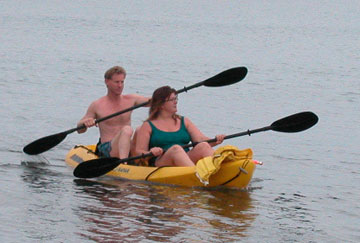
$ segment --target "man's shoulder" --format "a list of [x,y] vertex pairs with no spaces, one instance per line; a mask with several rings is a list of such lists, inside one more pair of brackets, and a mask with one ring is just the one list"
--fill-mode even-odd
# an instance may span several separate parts
[[101,97],[93,101],[92,104],[96,105],[106,102],[106,96],[102,96],[104,97]]
[[96,109],[106,104],[107,103],[106,100],[106,96],[102,96],[104,97],[101,97],[93,101],[90,106],[94,108],[95,109]]
[[[149,99],[143,96],[136,94],[127,94],[123,96],[123,100],[127,103],[132,103],[134,105],[142,103],[147,102]],[[148,106],[147,104],[146,106]]]

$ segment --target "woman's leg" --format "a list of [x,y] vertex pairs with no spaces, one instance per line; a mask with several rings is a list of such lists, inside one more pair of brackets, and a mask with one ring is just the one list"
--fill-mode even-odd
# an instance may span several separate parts
[[188,152],[188,155],[192,161],[196,164],[198,160],[208,156],[212,156],[214,152],[213,148],[206,142],[202,142],[198,144],[193,148],[193,149]]
[[170,147],[163,155],[156,160],[155,164],[157,167],[164,166],[194,166],[194,164],[182,147],[178,145],[173,145],[175,146]]
[[129,126],[124,126],[120,131],[113,139],[111,143],[111,147],[112,147],[110,154],[113,157],[117,157],[121,159],[127,158],[129,155],[130,150],[131,138],[133,131],[131,127]]

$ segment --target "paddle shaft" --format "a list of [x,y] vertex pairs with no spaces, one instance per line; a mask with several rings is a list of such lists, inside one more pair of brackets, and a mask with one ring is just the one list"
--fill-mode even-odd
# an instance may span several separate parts
[[[243,132],[233,134],[225,136],[224,139],[229,139],[242,136],[249,135],[249,136],[254,133],[263,132],[263,131],[272,130],[273,127],[271,126],[267,126],[265,127],[252,130],[248,130]],[[149,153],[144,154],[137,156],[131,157],[123,159],[119,159],[118,163],[120,164],[124,162],[131,161],[138,159],[146,158],[147,157],[154,156],[151,152]],[[181,147],[184,149],[192,147],[193,147],[202,142],[192,142]],[[212,139],[211,139],[203,141],[209,143],[216,142],[217,140],[218,139],[214,138]],[[165,149],[164,154],[166,151]]]
[[[297,132],[305,130],[315,125],[318,121],[318,117],[314,113],[310,112],[300,112],[284,118],[278,120],[274,122],[269,126],[264,127],[237,133],[225,136],[224,139],[229,139],[242,136],[249,135],[256,133],[270,130],[289,133]],[[123,162],[134,160],[151,156],[153,156],[152,152],[138,156],[128,158],[122,160],[119,164]],[[192,142],[182,146],[184,149],[196,146],[199,142]],[[212,143],[218,140],[214,138],[202,142]]]
[[[150,104],[150,100],[146,102],[142,103],[128,108],[104,117],[98,119],[97,118],[95,122],[96,124],[106,120],[110,119],[114,117],[125,113],[133,110],[147,105]],[[182,93],[197,87],[204,85],[209,79],[204,81],[203,81],[187,87],[186,86],[183,88],[176,91],[177,94]],[[82,125],[65,131],[65,133],[69,134],[75,131],[85,129],[86,127],[84,124]]]
[[[125,113],[150,104],[150,101],[148,101],[139,104],[120,111],[98,119],[96,119],[95,123],[97,124],[103,121],[107,120]],[[195,84],[187,87],[185,87],[176,91],[177,94],[184,92],[188,92],[187,91],[192,89],[203,85],[207,80]],[[67,134],[71,134],[73,132],[84,129],[86,128],[85,124],[82,124],[82,125],[65,131],[61,133]]]
[[[142,103],[128,108],[104,117],[100,118],[95,121],[95,123],[99,123],[103,121],[107,120],[114,117],[125,113],[131,111],[140,107],[146,106],[146,105],[150,104],[150,101],[149,101]],[[83,123],[83,125],[76,128],[74,128],[76,132],[76,130],[80,130],[86,128],[86,127]]]
[[[98,119],[94,122],[96,123],[99,123],[106,120],[133,110],[147,105],[150,104],[150,101],[149,101],[133,106],[126,109],[112,114]],[[196,84],[186,87],[183,88],[176,91],[177,94],[184,92],[188,92],[187,91],[192,89],[203,85],[206,81],[203,81]],[[73,129],[79,130],[83,129],[87,126],[83,125]],[[73,130],[72,128],[71,130]]]

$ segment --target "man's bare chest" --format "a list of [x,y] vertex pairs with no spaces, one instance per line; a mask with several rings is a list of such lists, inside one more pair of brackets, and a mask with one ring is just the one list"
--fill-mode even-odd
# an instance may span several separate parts
[[[96,113],[97,113],[97,117],[98,119],[123,111],[127,109],[133,105],[131,102],[123,102],[120,104],[108,104],[99,106]],[[129,112],[125,112],[119,115],[117,115],[107,121],[109,121],[109,123],[114,122],[126,122],[130,119],[131,113],[131,111],[127,111]]]

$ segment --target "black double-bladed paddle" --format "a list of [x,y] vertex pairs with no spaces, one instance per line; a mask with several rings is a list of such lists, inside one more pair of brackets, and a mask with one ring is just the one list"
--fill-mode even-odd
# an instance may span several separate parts
[[[187,87],[177,90],[177,93],[187,92],[187,91],[197,87],[203,86],[212,87],[217,87],[229,85],[236,83],[244,79],[247,73],[247,67],[235,67],[222,72],[210,78],[203,81]],[[65,139],[67,135],[76,131],[87,127],[83,125],[78,127],[70,129],[66,131],[47,136],[34,141],[24,147],[23,150],[26,154],[32,155],[36,155],[44,152],[54,147],[60,143]],[[133,110],[143,106],[149,105],[150,101],[148,101],[128,108],[124,110],[115,113],[102,118],[96,120],[95,123],[99,123],[103,121]]]
[[[274,122],[269,126],[252,130],[248,130],[244,132],[237,133],[230,135],[226,136],[225,139],[229,139],[232,138],[270,130],[279,132],[292,133],[299,132],[307,129],[315,125],[318,121],[318,116],[312,112],[307,111],[298,113],[292,115],[278,120]],[[80,163],[75,169],[73,173],[75,177],[84,178],[92,178],[104,175],[112,170],[122,163],[153,156],[153,154],[151,153],[141,155],[127,158],[123,159],[119,159],[114,157],[94,159]],[[183,148],[193,147],[198,143],[189,143],[191,144],[184,145]],[[216,141],[216,138],[205,141],[210,143]]]

